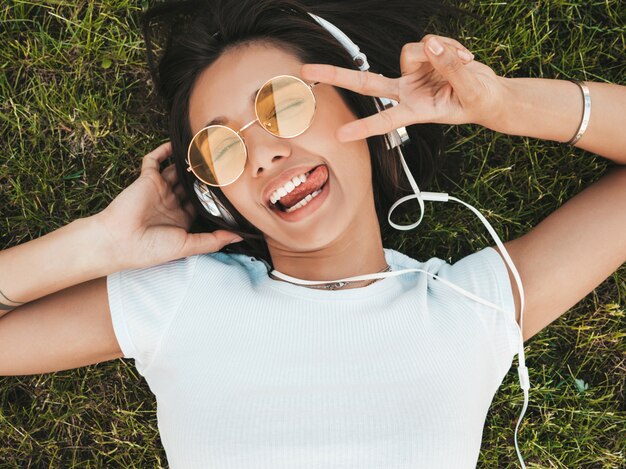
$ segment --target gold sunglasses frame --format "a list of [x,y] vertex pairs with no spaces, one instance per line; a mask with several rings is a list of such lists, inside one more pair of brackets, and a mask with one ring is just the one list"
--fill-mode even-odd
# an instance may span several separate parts
[[[312,88],[321,82],[316,82],[309,84],[297,77],[290,75],[278,75],[266,81],[259,89],[256,94],[254,104],[255,119],[243,126],[237,131],[227,126],[217,124],[206,126],[196,132],[190,142],[188,149],[186,161],[187,165],[187,172],[192,172],[197,179],[210,186],[215,187],[223,187],[233,183],[243,174],[248,157],[248,149],[241,132],[258,122],[262,129],[271,135],[277,138],[288,139],[297,137],[306,131],[310,127],[316,112],[317,102],[315,95]],[[275,80],[284,77],[292,78],[300,82],[308,87],[312,97],[314,106],[313,113],[311,120],[305,129],[295,135],[282,137],[274,134],[270,131],[261,123],[258,115],[257,106],[260,92],[271,82]],[[190,163],[190,155],[192,146],[197,136],[208,129],[217,127],[224,128],[234,133],[240,140],[243,145],[244,151],[244,163],[239,174],[230,182],[223,184],[215,184],[207,182],[196,173],[193,166]],[[201,166],[197,164],[195,167]]]

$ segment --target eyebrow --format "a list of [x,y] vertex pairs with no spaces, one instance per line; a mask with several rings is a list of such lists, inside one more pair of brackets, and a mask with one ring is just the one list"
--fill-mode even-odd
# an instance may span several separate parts
[[[225,125],[228,121],[228,119],[224,116],[218,116],[209,122],[204,125],[204,127],[207,127],[213,125]],[[252,93],[251,98],[252,103],[254,103],[256,96],[260,89],[258,89]]]

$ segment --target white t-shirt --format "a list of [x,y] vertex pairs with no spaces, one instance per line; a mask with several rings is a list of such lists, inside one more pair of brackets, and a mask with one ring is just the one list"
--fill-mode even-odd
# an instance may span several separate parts
[[[359,469],[474,468],[477,463],[487,411],[515,356],[520,335],[513,314],[507,315],[465,297],[427,274],[416,272],[383,279],[363,288],[333,291],[312,289],[271,279],[264,263],[241,254],[212,253],[187,257],[149,268],[120,271],[107,277],[107,284],[113,327],[125,358],[131,358],[156,397],[158,427],[171,469]],[[420,268],[436,274],[513,313],[514,305],[507,269],[498,252],[490,246],[451,265],[436,257],[422,263],[394,250],[385,249],[385,257],[392,269]]]

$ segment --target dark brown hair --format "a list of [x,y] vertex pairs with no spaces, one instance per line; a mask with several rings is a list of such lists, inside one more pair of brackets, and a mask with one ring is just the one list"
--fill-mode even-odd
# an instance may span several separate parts
[[[216,0],[157,3],[143,15],[143,29],[151,72],[169,119],[169,132],[179,179],[199,215],[190,231],[196,232],[226,229],[239,233],[245,241],[226,246],[222,251],[245,254],[263,259],[273,265],[262,233],[239,213],[218,188],[210,188],[235,218],[241,229],[235,230],[222,220],[207,213],[193,191],[194,175],[186,170],[186,149],[192,137],[189,119],[189,99],[194,82],[200,74],[226,51],[243,44],[259,41],[273,45],[293,54],[303,63],[327,63],[348,68],[357,68],[350,56],[334,37],[311,18],[308,12],[314,13],[336,25],[348,35],[368,57],[370,71],[390,77],[400,77],[399,59],[402,46],[406,43],[420,41],[434,16],[456,15],[462,10],[431,0],[371,0],[349,1],[277,0]],[[387,228],[387,214],[390,207],[397,199],[412,192],[395,150],[387,150],[383,136],[367,138],[371,158],[373,191],[376,211],[381,230]],[[407,127],[411,143],[402,147],[406,161],[419,186],[428,186],[440,167],[444,155],[442,128],[434,124],[421,124]],[[349,107],[360,118],[376,113],[373,99],[342,89],[338,89]],[[161,58],[157,61],[154,40],[163,45]],[[394,214],[394,218],[404,213],[400,207]]]

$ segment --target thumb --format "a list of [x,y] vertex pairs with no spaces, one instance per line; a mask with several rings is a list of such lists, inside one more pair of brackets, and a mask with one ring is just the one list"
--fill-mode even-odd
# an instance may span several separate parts
[[400,63],[401,73],[403,76],[413,74],[419,71],[424,65],[428,65],[429,70],[431,66],[429,58],[424,51],[426,45],[420,41],[415,43],[408,43],[403,46],[400,57]]
[[198,254],[210,253],[218,251],[225,246],[234,242],[238,242],[244,240],[238,234],[224,230],[218,230],[208,233],[188,233],[186,241],[182,251],[183,257],[186,257]]
[[457,94],[461,102],[473,99],[478,91],[479,87],[475,77],[468,69],[458,56],[455,50],[435,37],[433,37],[427,40],[424,50],[427,55],[432,66],[440,73],[443,78],[447,80]]

